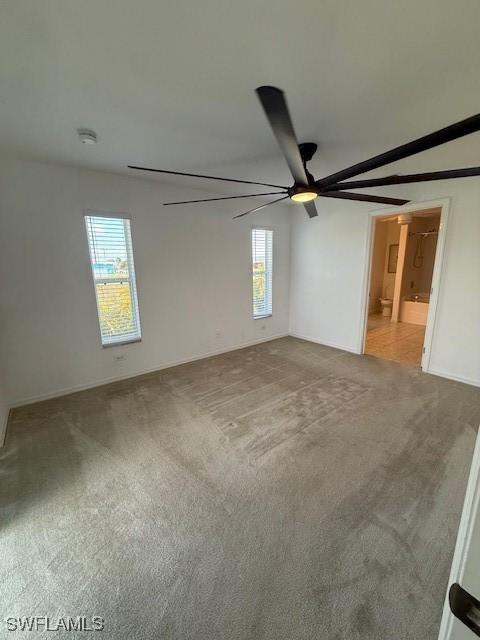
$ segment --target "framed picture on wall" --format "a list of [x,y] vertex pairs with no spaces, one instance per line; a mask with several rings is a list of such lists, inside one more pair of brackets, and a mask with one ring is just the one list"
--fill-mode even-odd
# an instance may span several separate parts
[[397,269],[398,254],[399,248],[399,244],[389,244],[388,265],[388,273],[396,273]]

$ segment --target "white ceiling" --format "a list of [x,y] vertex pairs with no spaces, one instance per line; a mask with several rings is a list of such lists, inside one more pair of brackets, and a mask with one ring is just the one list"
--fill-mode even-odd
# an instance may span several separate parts
[[[253,90],[260,84],[274,84],[286,90],[299,140],[317,141],[320,148],[314,163],[320,169],[322,150],[338,157],[351,148],[382,151],[478,112],[480,93],[480,2],[474,0],[239,0],[4,0],[0,5],[0,145],[5,153],[116,172],[128,172],[127,163],[187,171],[214,172],[227,176],[290,183],[287,171]],[[93,128],[99,135],[98,146],[81,145],[74,130],[79,127]],[[479,164],[480,134],[470,137],[472,151],[462,164]],[[220,191],[216,183],[207,189]]]

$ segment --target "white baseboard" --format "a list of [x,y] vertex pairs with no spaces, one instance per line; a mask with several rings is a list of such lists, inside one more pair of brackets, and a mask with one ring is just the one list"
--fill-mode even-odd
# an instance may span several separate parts
[[146,369],[139,370],[123,375],[115,376],[98,380],[92,383],[81,384],[63,388],[44,394],[18,399],[11,404],[11,408],[14,408],[54,398],[89,389],[151,373],[172,367],[188,363],[229,352],[288,336],[288,332],[275,335],[230,346],[229,347],[200,354],[180,360],[173,361]]
[[290,336],[325,346],[334,348],[352,353],[357,354],[359,353],[357,349],[343,345],[342,345],[328,341],[322,340],[317,339],[312,337],[306,336],[296,332],[290,332]]
[[426,373],[434,375],[473,386],[480,387],[480,380],[473,379],[443,371],[434,369],[432,368],[424,369],[424,373]]
[[[18,399],[11,404],[10,409],[58,397],[123,380],[154,372],[221,354],[281,338],[289,335],[293,337],[359,355],[359,351],[354,348],[329,341],[321,340],[295,332],[277,334],[271,336],[230,346],[226,348],[203,353],[185,359],[168,362],[151,368],[138,370],[127,374],[100,379],[92,383],[81,384],[59,389],[49,393]],[[439,370],[429,369],[427,373],[474,386],[480,387],[480,380],[470,379]],[[4,442],[8,420],[8,413],[0,431],[0,448]]]

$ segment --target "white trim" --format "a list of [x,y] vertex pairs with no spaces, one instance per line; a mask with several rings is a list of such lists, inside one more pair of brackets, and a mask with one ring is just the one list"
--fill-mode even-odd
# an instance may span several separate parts
[[332,342],[321,340],[300,334],[296,332],[290,332],[289,336],[293,337],[311,342],[325,346],[356,354],[358,353],[355,347],[350,347]]
[[440,224],[434,261],[434,269],[432,277],[431,289],[424,342],[424,352],[422,357],[421,366],[424,372],[430,372],[430,366],[432,345],[436,327],[437,311],[439,292],[444,271],[444,253],[446,241],[446,233],[449,215],[451,200],[450,198],[446,198],[441,208]]
[[463,579],[474,528],[475,521],[479,514],[480,498],[480,432],[478,432],[468,481],[462,513],[447,589],[438,640],[450,640],[454,617],[450,610],[448,599],[448,591],[451,584],[456,582],[461,583]]
[[115,212],[105,211],[94,209],[84,209],[82,215],[85,217],[89,216],[115,218],[132,220],[133,216],[126,212]]
[[371,274],[373,256],[374,234],[374,220],[377,214],[371,211],[367,221],[367,232],[365,242],[365,257],[362,279],[361,308],[361,315],[359,324],[356,353],[360,355],[364,353],[364,348],[366,337],[368,317],[369,307],[369,298]]
[[357,347],[356,353],[363,354],[366,337],[368,314],[368,302],[373,254],[373,240],[374,220],[380,217],[385,217],[437,208],[441,208],[440,224],[431,286],[432,290],[428,313],[424,344],[425,351],[422,357],[421,368],[425,373],[433,373],[430,369],[431,350],[436,324],[436,313],[440,288],[444,270],[444,254],[447,225],[450,208],[451,197],[417,203],[411,202],[400,207],[384,209],[370,212],[367,230],[364,271],[363,275],[361,305],[361,313],[359,325]]
[[[358,350],[354,347],[348,346],[329,341],[321,340],[295,332],[286,333],[286,332],[267,337],[234,345],[227,348],[208,352],[181,360],[177,360],[146,369],[141,370],[121,376],[117,376],[101,379],[95,382],[71,386],[48,393],[17,400],[10,405],[10,409],[54,398],[84,390],[127,379],[195,361],[262,343],[289,336],[358,355]],[[480,387],[480,380],[469,379],[446,372],[435,370],[429,370],[429,374],[438,376],[474,386]],[[5,428],[8,421],[8,414],[5,424]],[[0,443],[1,441],[1,431],[0,433]]]
[[[443,378],[477,387],[480,387],[480,380],[464,377],[448,372],[433,369],[429,369],[429,371],[424,373],[441,377]],[[328,341],[320,340],[294,332],[290,332],[289,336],[334,348],[344,351],[356,354],[358,355],[358,350],[354,347],[349,347]]]
[[138,343],[142,341],[142,337],[137,337],[130,339],[126,339],[119,341],[114,341],[110,342],[102,343],[102,348],[109,348],[119,346],[124,346],[126,345]]
[[480,379],[475,379],[469,378],[448,372],[430,368],[426,373],[455,381],[473,386],[480,387]]
[[48,393],[17,400],[11,404],[11,408],[14,408],[46,400],[105,385],[110,383],[128,379],[180,365],[222,354],[256,345],[262,343],[271,341],[288,336],[288,332],[267,337],[234,345],[224,349],[216,350],[179,360],[173,361],[146,369],[139,370],[128,374],[101,379],[93,383],[80,384],[64,388]]
[[251,229],[258,229],[262,230],[275,231],[275,227],[270,226],[266,225],[258,225],[252,224],[251,227]]
[[2,448],[5,444],[6,435],[7,431],[8,419],[9,421],[10,408],[7,408],[5,415],[3,419],[0,431],[0,448]]

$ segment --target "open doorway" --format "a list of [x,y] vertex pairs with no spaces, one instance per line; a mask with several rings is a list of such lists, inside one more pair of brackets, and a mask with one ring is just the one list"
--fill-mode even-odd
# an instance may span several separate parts
[[373,242],[370,272],[367,319],[364,346],[364,353],[381,358],[421,366],[425,348],[427,325],[433,323],[431,304],[432,285],[436,268],[438,252],[438,242],[442,218],[442,206],[428,209],[377,216],[373,219]]

